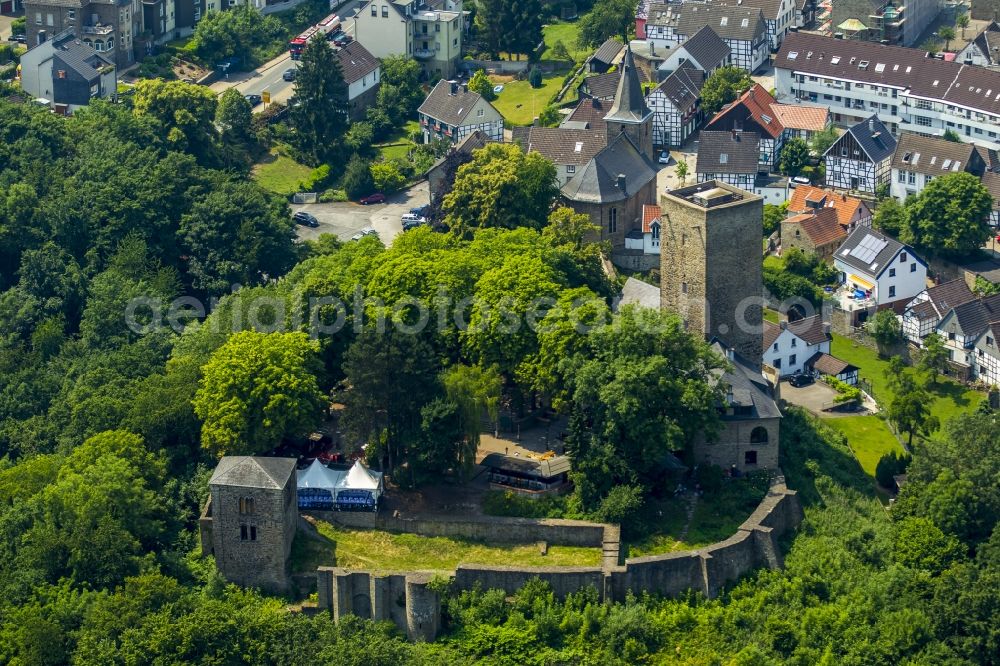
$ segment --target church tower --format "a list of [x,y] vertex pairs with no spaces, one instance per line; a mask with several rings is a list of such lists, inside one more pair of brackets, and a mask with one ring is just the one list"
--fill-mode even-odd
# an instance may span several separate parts
[[640,152],[650,159],[654,157],[653,149],[652,112],[647,106],[643,95],[638,73],[630,49],[627,45],[621,67],[622,72],[613,104],[609,112],[604,119],[607,125],[607,135],[609,144],[620,133],[626,133]]

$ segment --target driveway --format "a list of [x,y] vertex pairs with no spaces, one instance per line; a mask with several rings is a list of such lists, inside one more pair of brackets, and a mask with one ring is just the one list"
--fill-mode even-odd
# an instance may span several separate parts
[[408,189],[390,196],[385,204],[363,206],[354,202],[340,202],[309,204],[291,204],[292,211],[307,211],[316,217],[320,226],[316,228],[297,226],[298,237],[302,239],[315,239],[324,234],[333,234],[345,242],[363,229],[370,227],[377,231],[382,241],[387,247],[402,230],[400,218],[412,208],[429,203],[429,193],[427,181],[421,181]]
[[6,41],[11,35],[11,26],[16,17],[8,15],[0,15],[0,41]]
[[751,76],[752,80],[762,86],[766,91],[770,92],[775,88],[774,79],[774,69],[770,62],[767,62],[759,68],[756,73]]
[[803,387],[797,388],[782,380],[780,387],[780,397],[787,402],[804,408],[817,416],[824,418],[831,418],[864,415],[874,413],[877,407],[866,398],[864,402],[864,408],[854,412],[824,411],[824,409],[832,406],[837,394],[833,388],[821,381]]
[[689,140],[685,145],[678,149],[670,150],[671,160],[669,164],[664,166],[659,170],[657,178],[657,192],[662,193],[680,187],[681,183],[676,174],[677,165],[682,160],[687,163],[688,169],[684,184],[689,185],[696,183],[696,160],[698,145],[698,140]]

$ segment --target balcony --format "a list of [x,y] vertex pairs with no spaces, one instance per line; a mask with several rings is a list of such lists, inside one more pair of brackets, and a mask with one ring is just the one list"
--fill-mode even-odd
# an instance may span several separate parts
[[423,60],[432,59],[436,55],[436,50],[428,48],[428,49],[417,48],[413,50],[413,57],[419,60]]
[[82,32],[85,34],[104,36],[110,35],[114,33],[114,27],[108,23],[103,25],[99,24],[97,25],[89,26],[85,25],[81,26]]

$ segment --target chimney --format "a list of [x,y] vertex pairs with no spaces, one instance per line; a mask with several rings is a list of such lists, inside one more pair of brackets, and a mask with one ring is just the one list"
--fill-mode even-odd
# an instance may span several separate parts
[[539,127],[540,125],[540,118],[536,116],[536,117],[533,118],[532,122],[532,126],[535,127]]
[[875,131],[875,123],[874,118],[870,118],[868,124],[870,132],[874,133]]
[[831,333],[831,323],[829,322],[823,322],[822,327],[822,328],[824,335],[829,336]]
[[788,321],[787,320],[783,320],[779,322],[779,326],[781,330],[786,330],[788,325]]
[[458,89],[458,85],[457,81],[451,80],[453,81],[449,81],[450,90],[449,94],[453,96],[457,94]]
[[618,174],[617,179],[617,186],[623,193],[627,193],[626,182],[626,174]]
[[738,141],[738,135],[737,131],[734,127],[731,131],[731,137],[733,141]]
[[468,93],[468,84],[466,83],[462,83],[461,87],[464,93]]
[[[735,361],[735,356],[734,349],[730,347],[726,347],[726,354],[728,361]],[[729,390],[731,396],[732,388],[730,385]]]

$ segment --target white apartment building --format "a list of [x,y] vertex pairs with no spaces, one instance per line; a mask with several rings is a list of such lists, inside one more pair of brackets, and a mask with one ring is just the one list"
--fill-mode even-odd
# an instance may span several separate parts
[[965,141],[992,149],[1000,149],[1000,72],[930,57],[921,50],[855,40],[846,40],[797,32],[788,35],[775,58],[775,85],[777,98],[830,108],[834,123],[852,125],[875,114],[895,134],[905,131],[931,136],[942,136],[946,130],[955,130]]
[[419,61],[428,77],[452,78],[461,57],[463,23],[462,0],[418,0],[414,1],[396,0],[367,0],[361,4],[354,16],[354,38],[376,57],[381,58],[396,55],[408,55]]

